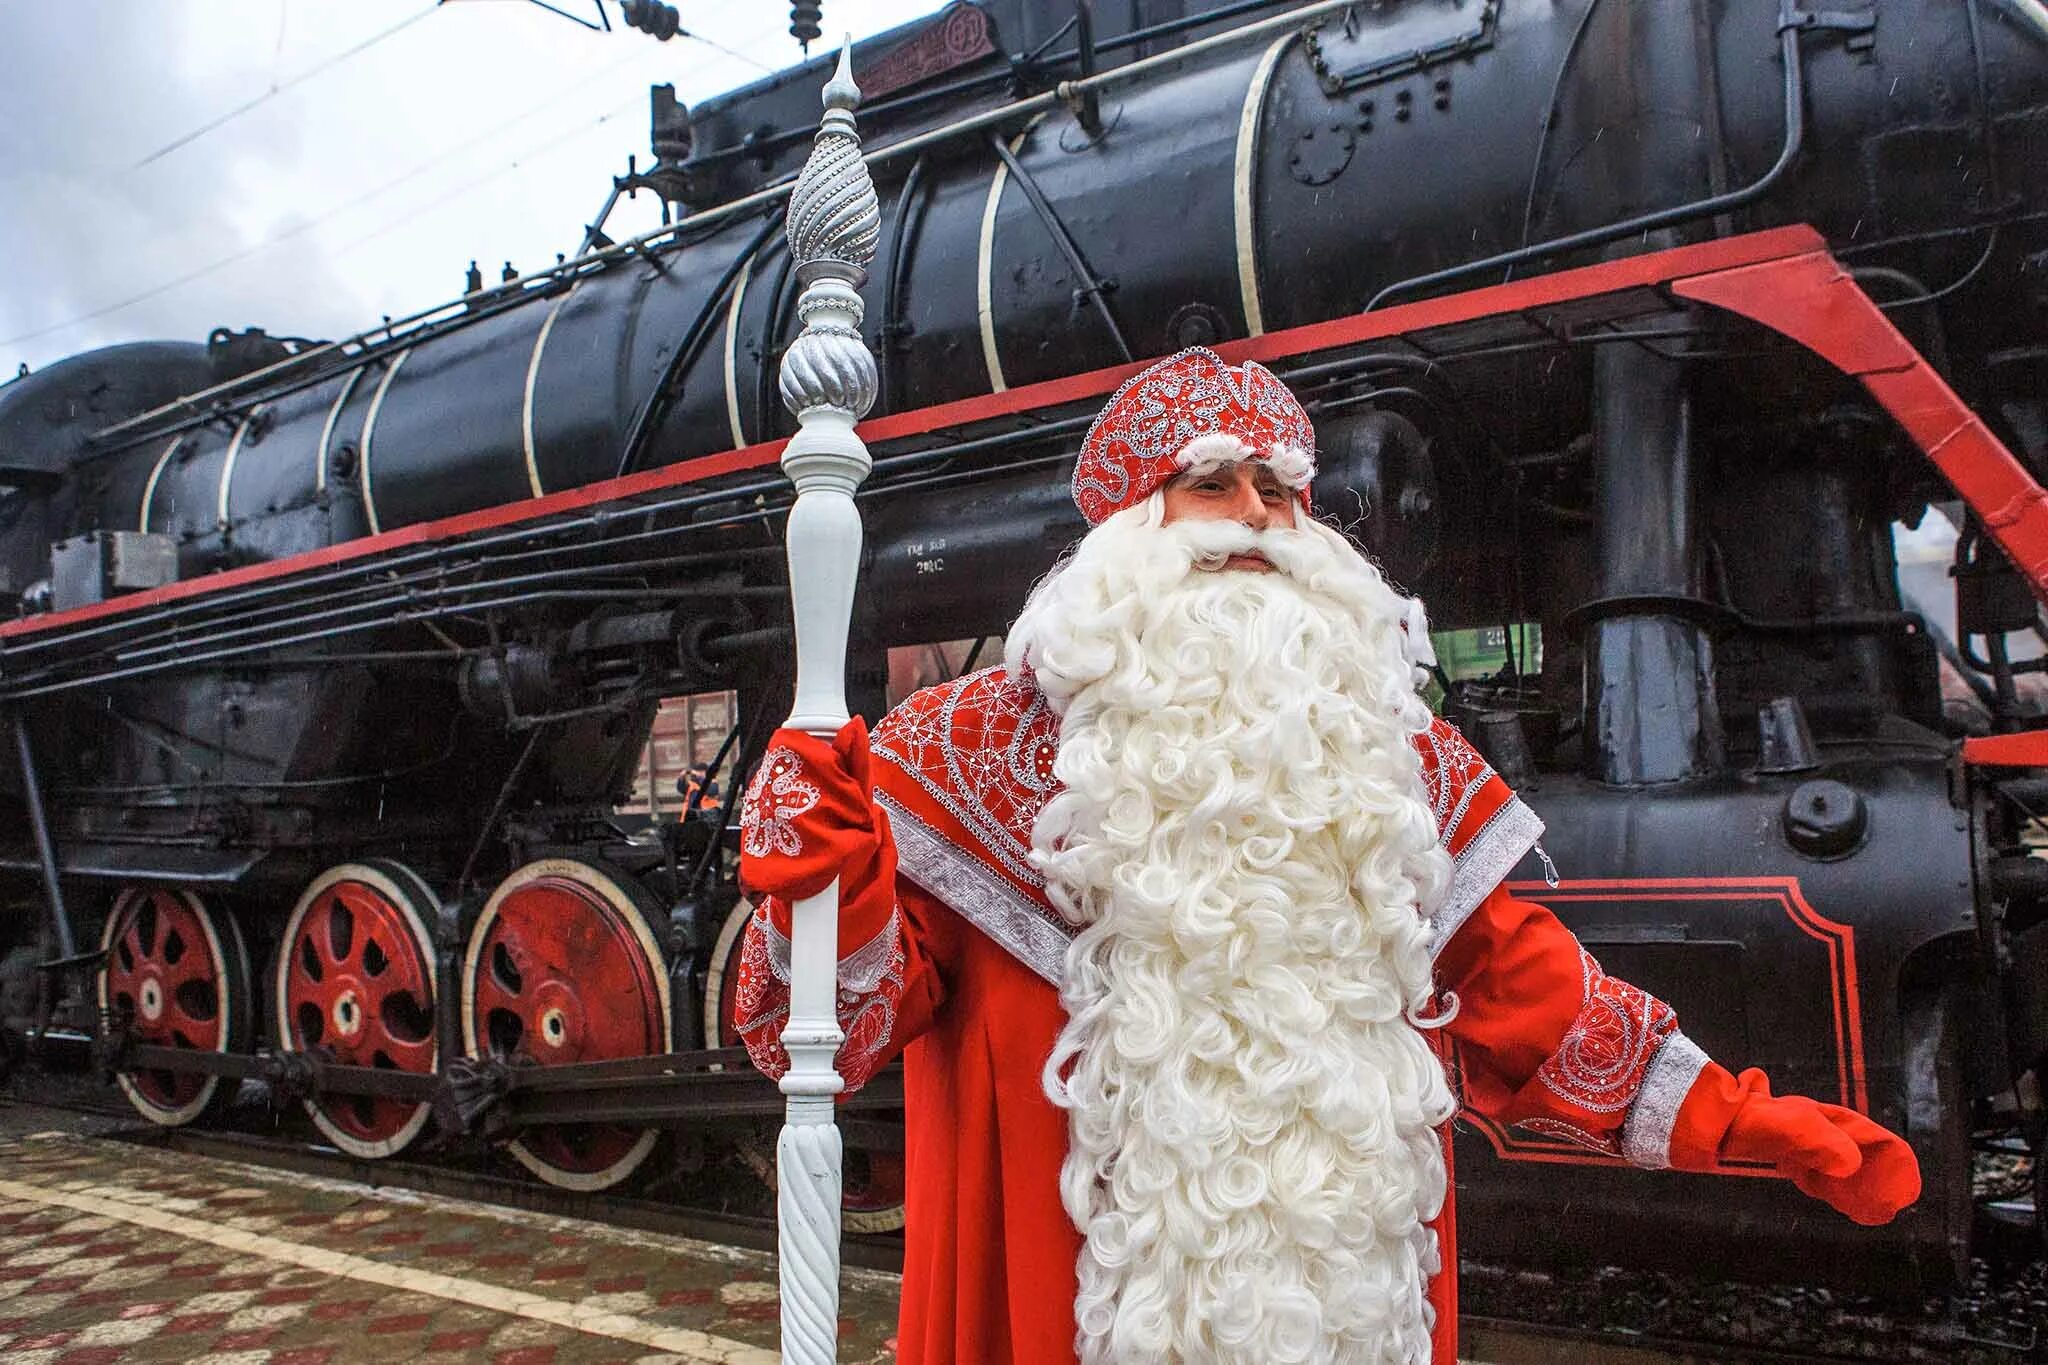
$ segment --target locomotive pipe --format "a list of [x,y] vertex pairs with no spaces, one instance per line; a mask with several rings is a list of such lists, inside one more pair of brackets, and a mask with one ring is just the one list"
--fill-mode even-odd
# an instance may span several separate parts
[[[124,660],[170,655],[158,662],[53,681],[17,678],[9,696],[36,696],[299,644],[321,642],[376,628],[390,620],[425,621],[460,612],[556,599],[590,600],[565,590],[478,602],[458,600],[459,594],[640,569],[656,571],[729,554],[725,551],[568,567],[463,587],[446,585],[394,593],[410,583],[437,577],[446,569],[446,551],[412,550],[361,565],[309,575],[306,582],[262,585],[220,595],[223,607],[329,581],[376,574],[375,580],[337,587],[332,593],[261,608],[297,625],[323,618],[343,623],[281,637],[267,635],[279,622],[195,636],[189,626],[158,644],[134,641],[118,657]],[[876,471],[908,472],[953,462],[961,456],[1069,435],[1084,429],[1093,418],[1082,416],[877,460]],[[577,547],[544,547],[514,552],[506,561],[617,547],[624,543],[720,529],[772,519],[781,509],[772,508],[706,522],[686,523]],[[737,502],[778,490],[766,482],[671,498],[634,507],[634,518]],[[577,530],[620,518],[618,513],[595,512],[544,528],[495,533],[463,547],[463,554],[475,562],[478,549]],[[987,476],[971,468],[862,489],[861,501]],[[1080,530],[1076,522],[1056,542],[1043,540],[1026,563],[1045,564]],[[1011,478],[1072,458],[1064,452],[1011,465]],[[990,560],[989,571],[1001,575],[1014,572],[1021,561],[1001,553]],[[658,590],[635,588],[636,595],[663,597],[702,595],[703,589]],[[738,588],[711,593],[742,597],[778,594],[776,588]],[[128,622],[116,621],[79,632],[79,639],[120,629]],[[745,547],[729,553],[731,557],[774,554],[774,547]],[[421,599],[458,598],[448,605],[418,610]],[[391,568],[424,564],[404,578],[389,578]],[[367,621],[348,622],[345,618],[364,612],[379,613]],[[33,637],[19,646],[24,652],[39,645]],[[245,623],[251,614],[242,610],[231,619]],[[359,594],[375,591],[385,595],[364,599]],[[138,614],[144,625],[156,614]],[[203,649],[245,640],[225,649]],[[312,611],[325,601],[338,604]],[[919,582],[919,593],[933,585]],[[1064,493],[1051,500],[1063,505]]]
[[[612,576],[671,569],[672,561],[656,559],[574,566],[496,579],[481,584],[449,585],[412,589],[368,601],[337,606],[322,612],[306,613],[303,603],[291,619],[304,622],[371,610],[407,616],[406,608],[420,603],[460,599],[467,593],[504,590],[525,585],[548,585],[590,576]],[[667,598],[690,597],[729,598],[769,597],[779,589],[726,585],[683,585],[620,588],[612,596],[648,595]],[[115,650],[116,661],[130,662],[188,648],[193,642],[190,636],[184,643],[172,642]],[[257,638],[270,628],[267,624],[228,630],[202,640],[210,644]]]
[[[945,101],[962,95],[1028,79],[1042,62],[1048,69],[1078,62],[1081,55],[1078,47],[1047,58],[1048,50],[1075,29],[1078,16],[1073,14],[1029,53],[1013,54],[1006,69],[914,91],[870,106],[870,115],[877,116]],[[1094,43],[1094,51],[1101,56],[1290,2],[1286,0],[1237,0],[1205,10],[1136,29]],[[793,127],[747,143],[715,149],[691,160],[693,166],[712,167],[780,152],[810,139],[814,129]]]
[[725,268],[665,368],[663,375],[635,417],[623,444],[616,475],[623,477],[637,468],[641,451],[667,411],[677,379],[691,368],[705,339],[710,335],[714,321],[723,315],[725,301],[740,273],[750,265],[767,241],[783,228],[783,216],[770,214],[755,235]]
[[[294,645],[322,642],[355,634],[479,612],[558,603],[616,603],[623,597],[650,599],[690,599],[704,596],[700,589],[635,588],[549,589],[478,601],[461,601],[424,610],[395,609],[367,620],[339,624],[274,639],[262,639],[189,655],[175,655],[145,663],[18,688],[7,695],[12,699],[50,695],[124,679],[184,669]],[[755,589],[737,589],[735,593],[754,593]],[[760,589],[763,593],[781,589]]]
[[725,664],[758,652],[786,648],[792,638],[789,627],[769,627],[747,631],[739,631],[713,636],[703,641],[697,651],[705,661],[715,664]]
[[884,411],[891,410],[895,393],[896,354],[905,325],[901,320],[901,286],[907,272],[909,249],[915,238],[911,209],[922,186],[928,162],[926,157],[920,156],[912,164],[898,193],[890,220],[894,226],[888,261],[882,284],[882,311],[878,357],[878,402]]
[[1712,645],[1700,616],[1697,464],[1691,400],[1684,366],[1637,348],[1602,348],[1594,359],[1594,449],[1598,550],[1597,602],[1610,604],[1587,628],[1585,718],[1591,776],[1621,787],[1679,781],[1706,775],[1722,766],[1723,737],[1715,696]]
[[[369,556],[342,566],[209,595],[209,606],[233,610],[236,621],[248,621],[250,603],[332,586],[337,594],[381,591],[433,578],[448,568],[455,555],[474,560],[491,549],[598,528],[628,516],[637,519],[684,513],[710,505],[747,502],[760,495],[785,494],[785,482],[761,480],[705,492],[690,492],[632,506],[629,512],[600,508],[542,526],[521,526],[472,538],[458,547],[435,545],[405,548],[387,556]],[[7,645],[6,653],[18,657],[59,648],[66,652],[103,637],[162,622],[184,625],[173,631],[185,647],[192,645],[187,607],[177,603],[111,618],[56,637],[30,636]],[[876,474],[899,472],[1011,445],[1085,430],[1093,417],[1080,416],[944,446],[877,459]],[[763,514],[750,512],[739,517],[662,527],[578,546],[547,545],[518,551],[501,561],[608,550],[623,544],[727,527],[763,519]],[[750,546],[644,562],[651,567],[780,555],[779,547]],[[306,599],[274,607],[295,622],[303,622]],[[897,490],[895,485],[863,489],[862,497]],[[380,599],[377,606],[390,606],[395,599]],[[392,577],[399,570],[408,570],[406,578]]]
[[50,925],[60,960],[71,960],[77,956],[76,938],[64,899],[26,718],[18,709],[10,713],[15,739],[18,764],[45,891]]
[[529,730],[526,743],[501,784],[490,810],[478,829],[457,879],[458,894],[465,892],[473,885],[473,877],[484,851],[501,820],[515,790],[530,764],[546,731],[545,726],[535,726]]
[[[1097,74],[1097,47],[1094,32],[1092,0],[1074,0],[1079,73],[1082,84]],[[1070,104],[1079,125],[1091,138],[1099,137],[1103,130],[1099,106],[1099,96],[1091,91],[1076,96]]]
[[[988,138],[991,147],[1015,180],[1080,282],[1080,292],[1085,293],[1103,322],[1124,363],[1131,363],[1136,359],[1107,301],[1106,294],[1111,285],[1098,276],[1087,263],[1067,228],[1032,176],[999,132],[991,131]],[[1091,135],[1098,129],[1090,128]]]
[[1362,311],[1371,312],[1393,297],[1571,251],[1605,245],[1630,236],[1671,228],[1746,207],[1768,194],[1789,171],[1801,152],[1805,134],[1803,53],[1798,36],[1822,16],[1800,12],[1795,0],[1781,0],[1780,43],[1784,71],[1783,96],[1785,135],[1777,161],[1757,180],[1742,188],[1529,245],[1396,282],[1377,291]]
[[571,654],[599,653],[644,646],[666,644],[675,638],[680,628],[679,613],[676,609],[625,615],[596,616],[580,623],[571,629],[563,647]]
[[[245,623],[270,616],[272,623],[304,623],[308,610],[369,592],[385,592],[442,578],[452,567],[477,568],[486,562],[499,567],[533,559],[555,559],[572,553],[609,551],[624,546],[711,528],[701,522],[659,528],[574,546],[544,546],[456,567],[432,558],[426,567],[400,576],[379,571],[371,581],[320,593],[304,599],[234,613],[234,621]],[[587,565],[562,566],[554,572],[500,580],[488,586],[500,588],[516,582],[545,582],[587,574],[679,569],[698,564],[713,564],[726,569],[747,561],[780,554],[776,546],[747,546],[721,550],[662,556],[658,558]],[[129,641],[124,659],[138,656],[133,652],[164,637],[160,634]],[[186,648],[197,639],[216,644],[221,637],[195,637],[189,628],[173,632]],[[709,501],[744,496],[746,490],[732,490]],[[427,651],[419,657],[439,657],[459,652],[444,650]],[[384,606],[400,599],[385,597],[375,605]],[[406,657],[418,652],[402,651],[390,657]],[[348,657],[368,660],[372,655],[358,654]],[[151,617],[138,613],[142,624]],[[308,575],[314,587],[320,580]]]

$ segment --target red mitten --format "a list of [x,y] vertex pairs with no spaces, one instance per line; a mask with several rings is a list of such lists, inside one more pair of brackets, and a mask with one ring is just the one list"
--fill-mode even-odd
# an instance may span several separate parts
[[869,878],[886,839],[886,818],[872,801],[867,727],[859,716],[845,724],[830,743],[789,728],[776,731],[742,802],[740,878],[749,890],[791,902],[819,893],[837,877],[848,888]]
[[[1718,1143],[1719,1159],[1769,1163],[1805,1193],[1830,1205],[1861,1225],[1883,1225],[1918,1198],[1922,1188],[1917,1159],[1906,1142],[1855,1110],[1798,1096],[1773,1097],[1762,1071],[1751,1069],[1737,1077],[1710,1063],[1681,1108],[1677,1128],[1691,1131],[1697,1142],[1702,1124],[1712,1124],[1717,1110],[1725,1124]],[[1673,1152],[1676,1159],[1682,1139],[1674,1132]]]

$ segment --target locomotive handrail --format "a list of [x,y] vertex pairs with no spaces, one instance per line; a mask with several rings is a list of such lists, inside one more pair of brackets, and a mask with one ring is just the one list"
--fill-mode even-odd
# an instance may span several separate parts
[[1372,312],[1389,298],[1490,271],[1605,244],[1746,207],[1763,197],[1784,177],[1800,154],[1805,138],[1803,50],[1798,39],[1812,27],[1797,20],[1816,18],[1799,10],[1797,0],[1782,0],[1779,33],[1783,74],[1784,135],[1779,156],[1760,178],[1738,189],[1492,255],[1389,284],[1374,294],[1362,311]]
[[[401,333],[410,338],[444,314],[521,296],[531,285],[562,282],[753,209],[773,206],[788,197],[795,185],[794,177],[678,219],[669,224],[471,294],[421,310],[338,341],[326,343],[231,380],[179,398],[94,432],[88,440],[101,446],[133,431],[152,435],[209,419],[224,401],[251,392],[261,380],[351,348],[378,345],[378,351],[350,357],[353,363],[397,344]],[[1353,4],[1357,0],[1318,0],[1296,10],[1249,23],[1087,78],[1061,82],[1056,89],[1020,99],[868,151],[861,158],[870,167],[975,132],[1047,110],[1167,65],[1310,20]],[[458,315],[443,319],[452,331],[477,320],[474,316]],[[300,381],[303,387],[331,376],[335,369],[322,369]],[[182,411],[183,421],[157,430],[151,425]],[[204,402],[209,408],[196,414],[193,407]]]
[[[876,102],[867,109],[872,117],[959,95],[975,89],[1028,78],[1040,66],[1048,68],[1079,61],[1082,52],[1078,47],[1047,57],[1048,50],[1077,27],[1078,11],[1030,52],[1008,55],[1009,67]],[[1237,0],[1202,12],[1163,21],[1094,41],[1093,48],[1098,56],[1175,35],[1262,9],[1272,8],[1291,0]],[[716,166],[779,152],[808,140],[814,130],[807,127],[789,127],[740,144],[717,148],[689,160],[691,166]],[[2039,0],[2017,0],[2037,4]]]
[[[539,534],[586,528],[592,520],[618,517],[616,505],[645,495],[774,464],[785,442],[773,439],[575,488],[410,525],[278,560],[256,563],[73,609],[0,624],[0,642],[185,599],[349,564],[340,573],[367,571],[359,561],[391,552],[417,550],[416,554],[382,561],[377,567],[394,568],[444,551],[433,543],[467,536],[470,549]],[[1565,271],[1218,344],[1219,355],[1267,362],[1400,336],[1404,333],[1626,288],[1665,284],[1677,279],[1826,249],[1824,240],[1810,227],[1792,225]],[[1118,365],[867,420],[859,429],[865,441],[876,444],[1103,397],[1129,376],[1135,367]],[[751,496],[782,487],[776,480],[687,495],[692,501]],[[630,508],[633,515],[682,509],[682,502]],[[533,525],[558,515],[567,518],[558,524]]]
[[[1340,352],[1502,314],[1529,313],[1592,295],[1653,288],[1745,315],[1791,338],[1861,381],[1966,498],[2043,598],[2048,600],[2048,496],[1921,357],[1834,258],[1812,228],[1787,227],[1658,251],[1220,344],[1227,358],[1273,364],[1312,354]],[[205,598],[221,609],[352,580],[374,590],[371,576],[586,530],[629,516],[680,515],[711,504],[774,494],[782,483],[758,478],[719,488],[701,487],[708,480],[764,468],[779,456],[783,442],[767,441],[533,499],[508,503],[57,613],[0,623],[0,692],[19,691],[22,655],[64,649],[161,621],[188,633],[186,599]],[[1102,397],[1130,375],[1132,366],[1111,367],[870,420],[859,427],[864,440],[879,444],[1058,408]],[[879,465],[947,457],[941,450],[883,457]],[[1418,366],[1447,358],[1410,340]],[[713,529],[726,518],[651,533],[662,535]],[[595,542],[533,554],[601,550]],[[741,517],[774,515],[750,507]]]

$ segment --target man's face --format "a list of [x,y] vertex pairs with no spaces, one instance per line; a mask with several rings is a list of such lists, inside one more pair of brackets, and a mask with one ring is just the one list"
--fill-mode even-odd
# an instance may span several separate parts
[[[1264,461],[1246,459],[1198,473],[1182,473],[1167,483],[1164,489],[1164,525],[1183,520],[1232,520],[1254,530],[1295,528],[1298,502],[1294,490],[1289,489]],[[1221,567],[1271,573],[1275,566],[1256,553],[1230,555]]]

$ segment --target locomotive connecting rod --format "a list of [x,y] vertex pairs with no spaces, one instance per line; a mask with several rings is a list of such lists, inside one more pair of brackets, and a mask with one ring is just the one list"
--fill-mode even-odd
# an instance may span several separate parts
[[[852,78],[850,37],[823,95],[825,112],[814,147],[792,193],[786,223],[790,253],[802,291],[796,308],[805,325],[781,362],[780,395],[800,426],[780,459],[798,492],[785,531],[797,652],[796,696],[788,727],[829,739],[849,720],[844,688],[846,647],[863,534],[853,495],[872,469],[873,459],[854,427],[876,400],[877,366],[858,329],[864,310],[858,291],[879,239],[879,203],[852,117],[861,95]],[[793,905],[790,1015],[780,1038],[791,1061],[780,1083],[788,1104],[778,1144],[778,1225],[783,1359],[795,1365],[827,1365],[837,1357],[843,1142],[835,1121],[835,1096],[844,1086],[834,1064],[843,1035],[836,1017],[839,884]]]

